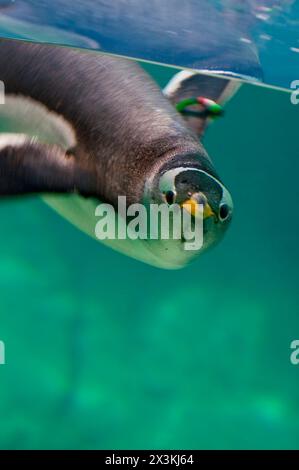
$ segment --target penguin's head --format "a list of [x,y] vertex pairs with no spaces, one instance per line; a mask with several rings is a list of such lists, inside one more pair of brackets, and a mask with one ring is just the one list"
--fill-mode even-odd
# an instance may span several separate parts
[[[211,246],[216,244],[221,239],[229,225],[232,218],[233,208],[233,203],[229,192],[217,177],[214,176],[207,171],[190,165],[191,166],[168,169],[160,172],[150,183],[146,185],[145,194],[145,198],[147,202],[158,204],[177,205],[189,213],[191,219],[195,220],[200,217],[202,221],[201,229],[203,237],[203,242],[200,248],[191,253],[185,253],[187,262]],[[167,250],[172,258],[183,256],[184,248],[184,237],[180,240],[169,240],[163,244],[163,249]]]
[[219,224],[220,227],[226,228],[232,217],[233,207],[232,199],[229,192],[220,181],[206,171],[190,167],[167,170],[159,179],[158,192],[156,190],[156,195],[160,201],[169,204],[178,204],[196,217],[198,205],[203,205],[203,220],[212,219],[214,224]]

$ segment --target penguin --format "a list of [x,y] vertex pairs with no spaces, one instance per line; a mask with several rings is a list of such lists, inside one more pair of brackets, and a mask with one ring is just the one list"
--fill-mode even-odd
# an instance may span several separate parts
[[222,238],[232,219],[233,205],[231,196],[218,175],[211,160],[199,139],[194,126],[189,124],[176,110],[173,104],[175,93],[168,97],[135,62],[97,53],[12,40],[0,40],[0,79],[5,85],[5,104],[0,106],[0,197],[40,194],[61,214],[94,237],[94,209],[100,200],[117,208],[118,196],[125,196],[127,204],[176,203],[183,207],[188,201],[195,205],[204,204],[203,222],[204,240],[201,249],[187,253],[181,240],[139,240],[105,241],[109,246],[142,261],[163,268],[174,269],[184,266]]

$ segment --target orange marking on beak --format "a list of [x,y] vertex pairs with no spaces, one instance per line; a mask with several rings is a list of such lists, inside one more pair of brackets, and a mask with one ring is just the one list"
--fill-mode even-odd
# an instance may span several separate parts
[[[190,198],[180,205],[182,207],[193,216],[195,217],[201,215],[202,213],[200,206],[200,204],[194,199]],[[203,204],[203,218],[205,219],[207,218],[215,215],[210,206],[208,203],[204,203],[206,204]]]

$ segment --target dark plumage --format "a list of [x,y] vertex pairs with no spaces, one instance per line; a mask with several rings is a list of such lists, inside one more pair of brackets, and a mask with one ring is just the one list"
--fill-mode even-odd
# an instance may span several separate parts
[[[185,126],[181,118],[155,84],[141,68],[133,62],[92,53],[81,52],[65,48],[11,41],[0,40],[0,79],[4,82],[7,94],[14,94],[26,96],[44,104],[48,109],[64,117],[76,131],[77,147],[70,149],[66,158],[68,163],[57,173],[57,166],[51,169],[62,178],[65,171],[65,190],[70,191],[74,186],[80,193],[96,196],[115,204],[118,195],[126,195],[129,202],[139,202],[143,192],[144,184],[149,175],[163,165],[176,165],[180,162],[185,165],[192,164],[215,173],[205,151],[194,135]],[[32,179],[41,178],[46,187],[42,188],[40,183],[26,179],[29,185],[19,184],[20,192],[49,190],[62,191],[64,187],[51,184],[47,187],[47,176],[51,179],[51,170],[42,158],[37,157],[35,165],[40,169],[32,173]],[[6,189],[9,194],[9,180],[16,192],[15,166],[22,165],[23,170],[30,157],[23,148],[23,162],[20,161],[20,148],[15,159],[11,152],[11,172],[7,167],[4,174],[0,161],[1,176],[7,179]],[[82,171],[82,178],[74,179],[72,165],[76,163],[78,172],[83,167],[90,171]],[[47,155],[52,152],[46,148]]]
[[[118,196],[126,196],[127,204],[138,203],[151,203],[160,204],[167,201],[166,194],[172,194],[171,200],[187,210],[192,207],[190,214],[195,217],[197,213],[196,207],[202,203],[204,207],[204,242],[201,251],[219,241],[226,229],[231,218],[232,208],[231,197],[219,179],[205,150],[192,129],[198,129],[184,120],[150,77],[135,63],[131,61],[88,52],[83,52],[61,47],[34,44],[8,40],[0,40],[0,80],[4,81],[6,92],[6,104],[0,107],[1,130],[0,137],[0,195],[4,196],[34,193],[72,193],[95,198],[112,204],[117,208]],[[145,251],[152,253],[145,258],[150,262],[168,267],[182,265],[195,256],[185,252],[183,236],[181,240],[165,243],[159,240],[144,244]],[[173,92],[170,97],[174,104],[184,88],[183,82],[176,93],[176,85],[170,88]],[[199,92],[203,81],[199,75],[192,83],[192,89]],[[216,86],[211,80],[213,93],[222,94],[226,85]],[[206,78],[204,89],[206,93],[209,87]],[[206,123],[201,121],[200,128],[204,128]],[[86,220],[91,217],[86,212]]]

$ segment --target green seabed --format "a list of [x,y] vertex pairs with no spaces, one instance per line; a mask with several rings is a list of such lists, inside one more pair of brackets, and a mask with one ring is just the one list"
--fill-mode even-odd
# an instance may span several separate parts
[[[222,243],[189,267],[179,271],[167,271],[156,269],[119,254],[91,239],[64,220],[37,198],[1,201],[0,324],[0,339],[5,341],[7,365],[0,366],[0,448],[236,448],[299,448],[299,367],[290,364],[290,342],[299,338],[298,277],[299,245],[298,196],[299,150],[298,134],[299,106],[291,105],[288,93],[245,84],[226,108],[226,116],[212,125],[205,139],[205,144],[220,174],[232,193],[235,205],[234,222]],[[162,86],[169,79],[170,70],[146,65]]]

